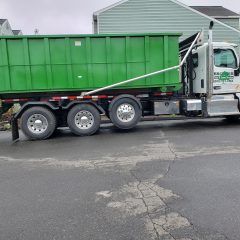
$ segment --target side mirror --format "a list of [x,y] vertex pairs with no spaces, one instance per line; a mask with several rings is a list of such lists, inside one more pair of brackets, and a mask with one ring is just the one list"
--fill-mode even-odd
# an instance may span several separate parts
[[199,64],[199,62],[198,53],[196,53],[192,55],[193,67],[193,68],[197,68]]
[[240,76],[240,63],[238,69],[234,70],[234,76]]

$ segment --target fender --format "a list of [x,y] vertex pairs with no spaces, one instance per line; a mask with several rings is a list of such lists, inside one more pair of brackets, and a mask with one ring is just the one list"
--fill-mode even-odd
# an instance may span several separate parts
[[78,104],[90,104],[94,106],[98,110],[100,114],[105,114],[105,112],[103,108],[94,102],[92,101],[74,101],[72,102],[71,102],[67,105],[62,107],[63,110],[67,110]]
[[134,96],[128,94],[125,94],[121,95],[117,96],[119,97],[114,98],[114,100],[110,103],[109,108],[109,112],[111,112],[112,108],[115,103],[116,102],[121,99],[124,98],[129,98],[135,101],[136,101],[139,106],[140,110],[142,110],[142,105],[139,99]]
[[57,107],[52,104],[48,102],[28,102],[24,104],[21,108],[13,117],[15,119],[19,119],[21,117],[25,110],[26,110],[31,107],[36,106],[40,106],[47,107],[49,109],[54,111],[59,110],[59,107]]

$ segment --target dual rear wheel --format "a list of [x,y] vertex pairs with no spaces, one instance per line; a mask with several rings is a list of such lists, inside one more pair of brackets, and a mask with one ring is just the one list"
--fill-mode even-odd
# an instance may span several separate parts
[[[44,107],[40,107],[32,107],[26,110],[23,114],[21,120],[20,126],[24,134],[31,140],[43,140],[47,139],[52,136],[52,135],[56,129],[57,125],[57,120],[55,114],[50,110]],[[75,134],[81,136],[93,135],[96,131],[97,132],[100,126],[100,115],[98,110],[94,106],[87,104],[78,104],[71,109],[68,114],[67,119],[68,125],[71,131]]]
[[[98,131],[100,127],[101,119],[100,113],[93,105],[87,104],[78,104],[72,108],[68,114],[67,121],[69,127],[74,134],[81,136],[87,136],[92,135]],[[137,125],[141,118],[142,114],[141,109],[139,105],[135,100],[128,98],[120,98],[111,106],[111,110],[109,112],[109,116],[113,124],[120,129],[129,129],[133,128]]]
[[68,125],[71,131],[75,134],[79,136],[87,136],[92,135],[97,132],[100,127],[101,118],[100,115],[99,111],[93,106],[89,104],[79,104],[75,106],[69,111],[67,118]]
[[135,100],[130,98],[125,97],[127,98],[121,98],[116,101],[113,103],[109,112],[109,116],[112,122],[117,128],[122,129],[131,129],[135,127],[141,119],[142,113],[139,103]]
[[23,113],[22,118],[21,116],[21,121],[20,125],[23,132],[29,139],[34,140],[44,140],[48,138],[52,135],[56,128],[57,123],[56,118],[52,111],[51,111],[44,107],[31,107]]

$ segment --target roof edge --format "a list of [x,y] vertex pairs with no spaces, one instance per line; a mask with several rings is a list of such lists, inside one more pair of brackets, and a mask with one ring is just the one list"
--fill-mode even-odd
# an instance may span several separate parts
[[214,18],[219,18],[232,19],[240,19],[240,15],[238,16],[211,16]]
[[2,20],[2,24],[1,22],[0,25],[2,25],[6,22],[8,22],[8,19],[1,19],[0,20]]
[[99,14],[104,12],[112,8],[122,4],[130,0],[122,0],[120,1],[119,1],[106,7],[99,10],[93,13],[93,17],[94,16],[100,15]]

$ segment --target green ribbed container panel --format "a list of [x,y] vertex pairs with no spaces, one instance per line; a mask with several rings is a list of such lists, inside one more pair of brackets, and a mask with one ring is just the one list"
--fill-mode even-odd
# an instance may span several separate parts
[[[83,91],[92,90],[119,82],[142,75],[166,68],[179,65],[179,54],[178,41],[181,34],[165,33],[159,34],[111,35],[70,35],[48,36],[36,36],[4,37],[0,38],[0,94],[9,93],[27,93],[52,92]],[[176,70],[163,74],[141,80],[119,87],[118,89],[128,89],[136,88],[140,89],[153,88],[157,88],[161,90],[178,90],[181,86],[179,78],[179,72]]]

